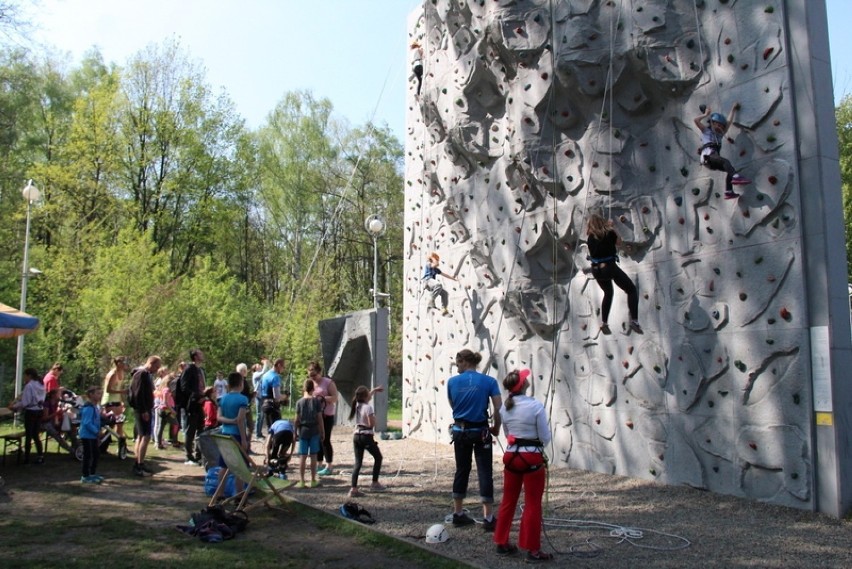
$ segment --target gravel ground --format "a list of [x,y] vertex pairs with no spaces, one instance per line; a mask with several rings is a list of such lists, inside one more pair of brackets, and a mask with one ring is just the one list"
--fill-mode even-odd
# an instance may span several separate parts
[[[568,469],[550,470],[545,509],[546,523],[542,549],[556,553],[554,562],[548,565],[614,569],[643,567],[676,568],[689,567],[852,568],[852,520],[838,520],[819,514],[710,493],[686,487],[661,486],[650,482]],[[443,544],[427,545],[424,540],[427,529],[451,513],[451,485],[454,468],[452,446],[442,440],[436,443],[405,439],[379,441],[384,458],[381,481],[389,487],[386,493],[368,493],[372,459],[366,456],[359,483],[368,496],[355,500],[378,520],[373,528],[475,566],[499,569],[513,567],[523,562],[523,552],[507,559],[497,556],[490,536],[480,525],[458,528],[446,524],[451,538]],[[322,478],[322,487],[311,490],[292,490],[289,496],[325,512],[336,512],[347,499],[352,466],[351,429],[339,426],[333,431],[336,455],[335,475]],[[467,503],[472,516],[481,518],[474,471]],[[502,468],[495,459],[495,498],[501,498]],[[298,462],[289,472],[298,478]],[[517,522],[513,527],[513,542],[517,535]],[[501,453],[495,446],[495,458]]]

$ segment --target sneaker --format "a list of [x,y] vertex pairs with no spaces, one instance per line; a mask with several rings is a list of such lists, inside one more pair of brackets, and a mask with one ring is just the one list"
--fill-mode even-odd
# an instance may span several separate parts
[[527,553],[525,560],[526,563],[538,563],[548,561],[553,559],[553,555],[551,553],[547,553],[540,551],[533,552],[531,551]]
[[725,192],[724,197],[724,198],[729,200],[732,199],[737,199],[740,195],[734,192]]
[[611,330],[607,323],[603,323],[600,327],[600,329],[601,333],[605,335],[609,335],[611,334]]
[[96,475],[92,475],[89,477],[95,479],[98,484],[99,484],[104,481],[105,477],[98,475],[94,474]]
[[316,480],[312,480],[310,484],[311,489],[312,488],[316,488],[321,486],[321,484],[320,482]]
[[445,316],[449,314],[448,308],[444,307],[441,312],[442,315]]
[[452,521],[453,526],[458,527],[466,526],[475,524],[476,522],[465,513],[457,514],[454,513]]
[[191,459],[187,459],[183,464],[189,466],[198,466],[201,464]]
[[139,466],[142,471],[146,473],[151,475],[155,473],[148,467],[148,466],[143,463],[142,462]]
[[378,482],[373,482],[370,487],[371,492],[384,492],[388,489],[385,486]]
[[732,178],[732,184],[737,185],[746,185],[751,183],[751,180],[745,177],[740,174],[734,174]]
[[148,474],[142,469],[138,463],[135,463],[132,469],[132,472],[135,476],[144,477]]
[[326,476],[331,475],[333,474],[333,470],[331,470],[327,467],[318,470],[317,474],[320,476]]
[[509,556],[515,554],[518,550],[517,546],[508,543],[504,545],[497,545],[496,552],[498,556]]
[[639,334],[643,334],[643,331],[640,325],[637,320],[632,320],[629,325],[630,329]]
[[497,518],[495,514],[490,521],[486,519],[483,520],[483,531],[491,533],[495,531]]
[[301,481],[296,484],[296,487],[300,489],[304,489],[308,487],[304,481]]
[[349,490],[348,496],[351,498],[356,498],[365,497],[366,495],[358,489],[357,488],[353,488]]
[[99,482],[92,476],[82,476],[81,479],[81,483],[88,484],[98,484]]

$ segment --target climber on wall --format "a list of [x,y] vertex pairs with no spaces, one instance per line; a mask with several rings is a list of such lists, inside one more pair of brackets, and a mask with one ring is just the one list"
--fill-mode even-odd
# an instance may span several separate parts
[[607,335],[611,333],[608,323],[608,318],[611,307],[613,295],[613,282],[627,294],[630,317],[629,327],[632,331],[642,334],[642,329],[638,321],[638,292],[633,282],[617,264],[618,259],[617,248],[621,243],[621,239],[615,231],[612,220],[606,220],[598,214],[592,214],[588,220],[587,229],[587,242],[592,274],[604,294],[601,306],[601,313],[602,323],[600,328],[602,333]]
[[427,264],[425,265],[424,274],[422,280],[426,289],[431,293],[431,306],[434,306],[435,299],[440,296],[442,304],[442,315],[448,315],[448,294],[436,277],[440,276],[457,282],[457,279],[449,274],[443,273],[439,267],[440,257],[437,252],[433,252],[429,255]]
[[423,50],[418,42],[413,42],[410,46],[412,53],[412,70],[417,82],[416,96],[419,97],[421,90],[423,74]]
[[[725,195],[725,199],[736,199],[739,195],[733,191],[733,185],[741,185],[750,184],[750,180],[737,173],[730,161],[720,156],[721,145],[736,112],[740,107],[739,103],[734,103],[727,118],[719,113],[713,113],[709,107],[705,108],[704,113],[694,119],[695,126],[701,133],[701,139],[702,145],[699,150],[701,164],[713,170],[727,172]],[[704,120],[709,117],[709,123],[705,124]]]

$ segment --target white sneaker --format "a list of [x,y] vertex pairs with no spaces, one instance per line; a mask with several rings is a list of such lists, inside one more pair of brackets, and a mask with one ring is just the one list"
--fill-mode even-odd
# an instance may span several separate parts
[[201,464],[193,460],[188,460],[183,463],[183,464],[189,466],[198,466]]

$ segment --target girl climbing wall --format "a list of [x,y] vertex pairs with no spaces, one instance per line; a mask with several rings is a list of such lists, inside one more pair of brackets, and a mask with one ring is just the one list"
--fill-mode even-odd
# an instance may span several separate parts
[[[725,199],[734,199],[739,196],[733,190],[733,185],[742,185],[750,183],[748,179],[737,173],[732,164],[720,155],[722,141],[729,128],[730,124],[734,119],[735,113],[740,107],[739,103],[734,103],[727,117],[719,113],[713,113],[711,109],[707,106],[703,114],[694,119],[695,126],[701,133],[701,139],[702,145],[699,150],[701,164],[713,170],[727,172],[726,182]],[[709,115],[709,123],[705,125],[704,121]]]
[[638,333],[643,333],[638,321],[638,292],[633,282],[618,265],[617,247],[621,244],[621,239],[615,231],[611,220],[604,220],[600,215],[592,214],[589,219],[587,227],[589,259],[592,264],[592,274],[604,294],[601,306],[601,332],[608,335],[611,331],[608,325],[608,318],[611,307],[613,295],[613,282],[627,294],[630,317],[630,329]]

